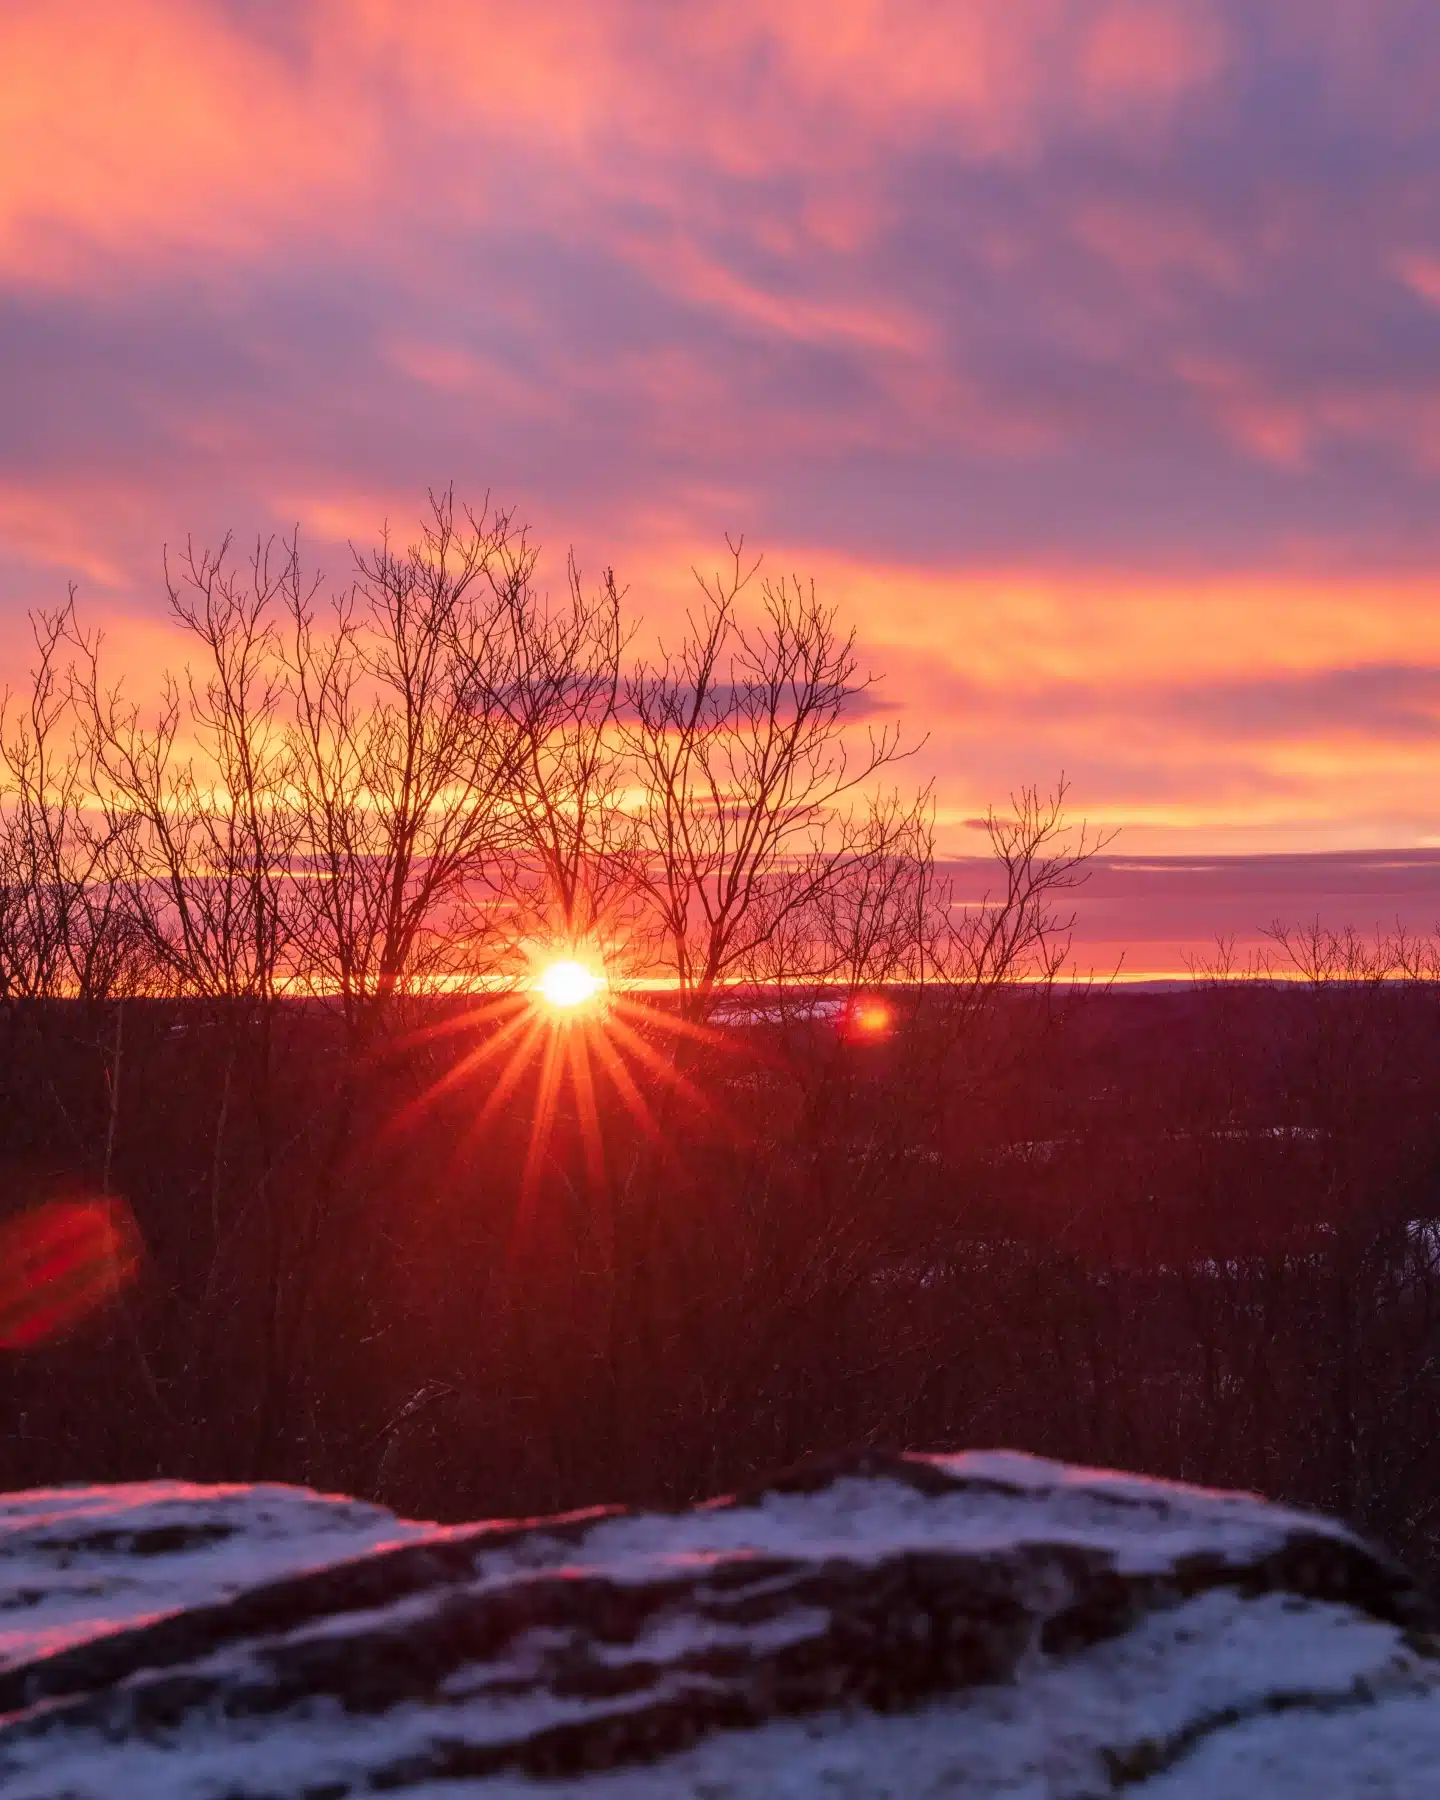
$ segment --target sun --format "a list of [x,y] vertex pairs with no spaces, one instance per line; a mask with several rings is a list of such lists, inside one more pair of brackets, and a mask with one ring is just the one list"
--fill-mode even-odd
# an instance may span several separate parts
[[705,1024],[684,1018],[677,1010],[631,992],[624,980],[612,982],[599,952],[576,955],[570,945],[555,944],[535,957],[528,977],[500,993],[417,1031],[410,1041],[416,1045],[462,1032],[476,1034],[475,1041],[448,1069],[390,1119],[389,1130],[404,1130],[454,1089],[493,1071],[488,1087],[464,1133],[463,1143],[473,1142],[509,1103],[530,1071],[537,1079],[521,1192],[532,1196],[558,1123],[564,1117],[562,1090],[569,1088],[589,1182],[598,1193],[606,1182],[605,1146],[598,1092],[604,1081],[647,1137],[659,1144],[663,1134],[641,1083],[646,1076],[681,1095],[697,1116],[713,1114],[712,1102],[654,1039],[693,1040],[722,1052],[732,1048],[727,1037]]
[[550,962],[539,971],[533,982],[533,991],[549,1007],[560,1012],[568,1012],[584,1006],[602,992],[606,986],[605,977],[574,958],[564,958]]

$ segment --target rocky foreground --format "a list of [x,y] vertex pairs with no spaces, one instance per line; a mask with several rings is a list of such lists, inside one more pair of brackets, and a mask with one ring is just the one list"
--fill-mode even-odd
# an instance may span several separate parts
[[403,1523],[381,1509],[284,1487],[200,1488],[171,1483],[35,1492],[0,1498],[0,1791],[6,1800],[336,1799],[357,1794],[743,1797],[1082,1797],[1127,1792],[1166,1800],[1440,1796],[1440,1644],[1430,1610],[1403,1572],[1338,1525],[1257,1501],[998,1454],[865,1459],[803,1471],[756,1492],[676,1515],[600,1511],[558,1519],[444,1528]]

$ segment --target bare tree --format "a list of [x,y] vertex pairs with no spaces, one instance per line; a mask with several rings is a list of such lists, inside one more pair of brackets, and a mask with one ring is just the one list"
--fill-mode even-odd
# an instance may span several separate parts
[[652,914],[653,959],[675,983],[683,1015],[702,1018],[725,982],[765,977],[767,956],[788,940],[797,947],[793,926],[816,910],[848,865],[840,814],[846,802],[901,754],[896,728],[869,729],[858,748],[846,738],[846,715],[871,682],[859,676],[854,634],[840,631],[834,612],[798,581],[762,582],[762,622],[743,624],[737,603],[758,570],[735,544],[726,573],[700,582],[702,598],[678,651],[639,667],[626,679],[619,733],[640,791],[637,879]]
[[[175,1405],[202,1421],[211,1407],[212,1353],[235,1318],[220,1302],[254,1243],[269,1272],[261,1324],[247,1327],[258,1344],[257,1372],[262,1395],[274,1382],[284,1354],[281,1301],[292,1258],[294,1231],[276,1181],[277,1031],[281,1001],[294,978],[297,817],[291,800],[290,753],[286,730],[289,693],[278,623],[306,594],[296,543],[257,542],[245,572],[233,568],[228,537],[213,553],[187,545],[177,567],[164,570],[172,616],[201,654],[196,664],[166,676],[152,716],[103,674],[101,640],[77,633],[72,695],[85,727],[89,783],[105,826],[105,868],[150,956],[148,990],[205,1005],[202,1018],[182,1017],[179,1030],[203,1022],[217,1085],[208,1185],[209,1259],[205,1284],[186,1321],[184,1363],[170,1378]],[[115,1159],[124,1022],[117,1011],[110,1059],[106,1167]],[[247,1147],[245,1182],[226,1184],[228,1153],[234,1144]]]
[[894,985],[923,986],[930,972],[929,948],[934,936],[936,909],[942,886],[936,869],[932,794],[928,788],[908,799],[895,792],[874,796],[860,814],[844,821],[841,831],[843,855],[816,898],[817,930],[822,974],[848,992]]
[[[508,866],[509,933],[518,951],[527,941],[597,954],[605,962],[627,960],[628,938],[634,927],[637,822],[625,803],[626,768],[616,730],[623,658],[629,637],[613,572],[605,569],[598,594],[586,595],[573,556],[567,564],[567,595],[554,607],[539,599],[531,583],[531,567],[506,554],[502,559],[503,579],[497,584],[512,643],[505,688],[489,690],[485,703],[512,727],[516,754],[510,798],[517,829]],[[477,692],[488,677],[479,670],[472,679]]]
[[1075,913],[1066,898],[1088,879],[1092,860],[1113,841],[1113,833],[1094,832],[1084,823],[1071,828],[1064,813],[1069,786],[1062,775],[1052,793],[1030,785],[1013,794],[1008,815],[989,810],[985,823],[1001,884],[972,907],[958,903],[952,887],[942,889],[928,955],[932,974],[955,993],[979,996],[1018,980],[1049,986],[1059,974],[1069,957]]
[[1431,981],[1437,977],[1437,940],[1417,937],[1398,922],[1393,934],[1377,928],[1368,939],[1353,924],[1338,928],[1327,927],[1318,916],[1300,926],[1277,919],[1262,933],[1274,948],[1269,970],[1282,973],[1282,978],[1298,979],[1314,989],[1377,987],[1396,981]]
[[172,615],[205,651],[204,669],[166,677],[157,714],[148,722],[122,687],[102,681],[98,638],[79,638],[82,659],[75,689],[86,723],[92,783],[107,824],[107,864],[110,881],[123,888],[165,985],[178,994],[271,1003],[284,977],[292,923],[288,884],[296,834],[288,802],[288,755],[283,736],[285,684],[276,625],[277,608],[298,594],[301,577],[295,545],[256,544],[246,584],[229,568],[229,539],[214,553],[187,548],[177,579],[165,568]]
[[85,745],[72,704],[68,665],[62,660],[76,639],[74,589],[63,607],[30,615],[36,657],[27,692],[19,701],[8,693],[0,704],[0,997],[71,996],[92,1001],[136,987],[146,976],[134,920],[121,889],[108,877],[114,831],[97,809],[86,776]]
[[337,996],[351,1029],[365,1037],[398,997],[471,977],[485,967],[491,929],[474,902],[484,887],[498,885],[501,857],[514,835],[513,798],[524,761],[514,723],[488,702],[512,684],[515,653],[507,628],[509,587],[529,562],[521,534],[508,514],[458,514],[450,493],[435,496],[419,542],[398,552],[385,534],[374,551],[356,554],[356,585],[335,599],[323,621],[309,596],[294,595],[286,655],[293,695],[289,768],[298,818],[297,892],[303,978],[312,991]]

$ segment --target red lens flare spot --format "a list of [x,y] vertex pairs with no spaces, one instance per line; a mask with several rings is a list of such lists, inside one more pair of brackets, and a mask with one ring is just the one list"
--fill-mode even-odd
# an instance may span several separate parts
[[886,1035],[893,1026],[893,1010],[887,1002],[880,998],[869,997],[855,1000],[847,1014],[847,1025],[851,1035],[864,1038],[876,1038]]
[[56,1338],[99,1307],[133,1277],[140,1263],[139,1239],[127,1209],[117,1201],[50,1202],[0,1224],[0,1349],[28,1350]]

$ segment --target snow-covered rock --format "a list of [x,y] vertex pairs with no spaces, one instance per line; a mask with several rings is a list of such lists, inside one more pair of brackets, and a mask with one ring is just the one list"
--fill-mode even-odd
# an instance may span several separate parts
[[463,1794],[791,1800],[1007,1796],[1057,1800],[1130,1792],[1172,1800],[1327,1800],[1440,1795],[1440,1645],[1427,1604],[1402,1571],[1338,1524],[1250,1499],[1058,1465],[1005,1452],[941,1457],[865,1457],[801,1471],[755,1492],[675,1515],[598,1511],[561,1518],[452,1528],[406,1524],[377,1508],[282,1487],[205,1489],[173,1484],[35,1492],[0,1498],[0,1784],[5,1800],[252,1800],[391,1792],[447,1800]]

